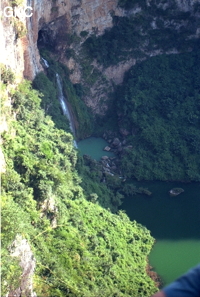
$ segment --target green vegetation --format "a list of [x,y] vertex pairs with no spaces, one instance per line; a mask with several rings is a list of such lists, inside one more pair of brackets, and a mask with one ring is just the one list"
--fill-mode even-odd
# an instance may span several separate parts
[[121,179],[118,178],[118,177],[106,175],[106,183],[101,182],[105,177],[102,172],[101,167],[98,162],[89,158],[85,160],[79,157],[76,168],[77,168],[80,178],[81,176],[82,181],[81,185],[84,190],[87,200],[97,203],[106,209],[109,209],[111,212],[116,213],[119,207],[122,203],[124,197],[121,193],[120,188],[122,185]]
[[128,9],[130,9],[137,5],[144,8],[146,5],[146,1],[144,0],[119,0],[118,5],[123,8]]
[[15,75],[14,74],[9,67],[1,63],[0,64],[0,78],[3,83],[7,85],[8,84],[13,84],[15,79]]
[[143,179],[150,180],[189,180],[200,181],[200,162],[199,158],[200,148],[200,138],[199,134],[200,122],[200,95],[199,97],[200,77],[199,71],[200,63],[200,51],[194,51],[196,52],[177,55],[166,55],[154,57],[136,65],[126,75],[123,86],[118,88],[116,93],[117,107],[116,111],[120,116],[120,125],[130,131],[129,143],[133,145],[133,149],[125,154],[122,159],[121,163],[124,173],[127,177],[134,177],[139,180]]
[[92,133],[92,118],[87,107],[81,99],[82,95],[82,92],[80,92],[80,86],[76,88],[72,84],[69,79],[69,70],[64,65],[54,61],[50,56],[48,51],[42,51],[43,56],[48,60],[50,66],[47,70],[47,76],[43,73],[39,73],[36,77],[33,82],[33,86],[43,94],[42,97],[41,107],[44,109],[46,114],[51,116],[57,128],[70,132],[68,120],[66,118],[63,114],[58,98],[57,93],[56,73],[58,73],[62,79],[63,92],[68,101],[71,105],[76,126],[76,135],[78,139],[86,137]]
[[[6,171],[2,176],[2,280],[2,291],[3,295],[19,286],[21,271],[18,264],[19,260],[10,255],[10,248],[17,235],[26,239],[30,245],[36,259],[36,269],[34,279],[34,289],[38,296],[82,297],[108,297],[149,296],[157,290],[153,281],[147,274],[146,269],[148,263],[147,258],[154,242],[148,230],[135,222],[131,222],[125,213],[121,212],[115,215],[98,205],[95,193],[91,192],[91,202],[87,201],[83,190],[80,185],[81,180],[75,168],[77,160],[77,153],[74,149],[71,135],[63,130],[57,129],[49,116],[45,116],[44,112],[40,107],[41,102],[38,91],[32,89],[30,82],[24,81],[10,92],[13,111],[16,115],[16,120],[9,120],[10,131],[3,133],[2,137],[4,154],[6,161]],[[52,84],[40,75],[41,80],[53,91]],[[46,101],[50,100],[49,93],[45,93]],[[53,207],[49,207],[47,201],[53,201]]]
[[90,113],[88,108],[85,104],[81,99],[82,95],[81,92],[77,92],[77,89],[75,85],[74,87],[70,81],[65,79],[64,81],[63,79],[63,86],[64,94],[71,106],[74,113],[75,118],[77,119],[77,135],[78,139],[82,139],[87,137],[91,135],[93,130],[92,123],[93,121],[91,113]]
[[[194,47],[196,40],[187,36],[196,34],[197,20],[189,14],[191,12],[181,12],[175,9],[175,2],[172,2],[170,7],[165,9],[159,8],[152,0],[150,6],[146,7],[146,1],[137,1],[139,0],[127,1],[123,0],[119,2],[120,6],[127,8],[132,8],[137,3],[142,6],[142,10],[127,17],[123,17],[113,16],[113,28],[106,30],[104,34],[100,36],[92,35],[83,43],[83,49],[90,58],[96,59],[98,63],[106,67],[111,65],[115,65],[121,61],[127,60],[131,58],[144,58],[147,53],[157,50],[166,52],[175,48],[179,51],[185,51]],[[187,20],[188,24],[187,26],[183,26],[184,20]],[[171,23],[167,27],[166,23]]]
[[18,6],[23,4],[23,0],[9,0],[10,4],[13,6]]
[[88,35],[88,31],[81,31],[80,34],[81,37],[86,37]]
[[14,26],[16,33],[16,37],[17,39],[20,38],[24,37],[27,33],[27,31],[26,27],[23,22],[22,23],[19,19],[15,18],[13,20]]
[[58,100],[57,96],[56,87],[48,78],[45,74],[41,72],[35,78],[33,82],[33,84],[34,88],[35,88],[41,92],[41,96],[42,100],[41,103],[41,107],[44,109],[45,113],[51,116],[55,124],[58,129],[62,129],[66,131],[70,132],[69,123],[67,118],[63,115],[59,100]]

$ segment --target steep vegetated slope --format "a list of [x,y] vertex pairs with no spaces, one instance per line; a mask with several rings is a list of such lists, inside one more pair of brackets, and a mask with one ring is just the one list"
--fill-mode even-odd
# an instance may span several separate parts
[[[2,136],[3,150],[6,162],[6,170],[2,177],[2,260],[3,264],[2,275],[2,292],[3,296],[10,291],[10,295],[22,296],[69,296],[74,297],[85,296],[148,296],[156,291],[155,283],[147,274],[146,270],[148,265],[147,258],[154,242],[148,230],[135,222],[131,222],[123,211],[116,215],[101,207],[97,202],[88,202],[80,185],[81,180],[76,171],[77,153],[73,146],[72,135],[56,127],[50,117],[45,115],[40,106],[40,100],[38,92],[32,89],[30,82],[24,81],[17,86],[9,84],[14,82],[14,75],[3,67],[3,74],[1,83],[3,111],[7,118],[9,130],[4,132]],[[12,110],[6,108],[5,103],[10,97]],[[33,272],[36,266],[33,279]],[[30,247],[33,254],[29,251]]]
[[[94,60],[103,73],[109,74],[115,82],[114,76],[122,67],[118,66],[135,64],[125,75],[121,86],[114,86],[115,97],[108,93],[111,89],[107,88],[107,95],[110,99],[109,109],[105,117],[99,120],[97,129],[101,126],[100,133],[110,130],[118,133],[121,142],[125,141],[132,146],[128,151],[125,149],[119,153],[121,160],[121,168],[125,177],[150,180],[154,179],[163,180],[199,181],[200,166],[198,157],[200,140],[198,131],[200,123],[199,88],[199,76],[198,72],[199,62],[199,36],[198,32],[199,22],[199,3],[190,3],[190,7],[184,3],[180,6],[180,2],[172,1],[164,1],[160,3],[156,1],[120,1],[119,5],[127,9],[130,14],[123,17],[113,16],[113,27],[100,36],[94,34],[85,40],[82,47],[84,54]],[[99,100],[97,106],[102,103],[109,102],[104,96],[102,89],[99,95],[103,101]],[[118,122],[118,132],[115,125],[110,125],[111,120],[114,123]]]
[[122,155],[121,164],[125,174],[129,177],[133,177],[139,180],[143,179],[150,180],[154,179],[165,180],[200,181],[200,166],[199,159],[200,137],[199,133],[200,123],[200,77],[199,73],[200,61],[200,53],[198,49],[191,53],[176,55],[154,57],[135,66],[126,74],[123,86],[118,87],[116,94],[117,107],[115,110],[118,117],[119,127],[126,129],[129,134],[127,139],[133,148]]
[[[199,45],[199,2],[181,3],[174,1],[132,1],[119,1],[119,6],[123,10],[123,14],[119,16],[112,11],[113,25],[102,34],[97,30],[84,30],[78,33],[74,28],[74,34],[65,36],[62,40],[58,38],[59,42],[54,38],[52,47],[50,34],[51,24],[43,29],[38,44],[42,55],[49,61],[56,56],[69,67],[70,71],[68,76],[74,84],[78,107],[83,100],[90,109],[82,108],[75,112],[80,131],[79,136],[80,138],[90,135],[94,130],[97,135],[103,135],[104,131],[113,130],[117,133],[120,140],[124,141],[133,146],[133,150],[127,154],[126,150],[119,154],[122,159],[121,166],[124,176],[139,179],[180,180],[184,181],[199,180],[199,164],[195,157],[198,153],[199,140],[197,131],[199,126],[198,83],[198,71],[195,65],[198,61],[198,54],[195,54]],[[135,86],[135,80],[129,80],[128,87],[132,91],[124,90],[124,86],[117,88],[116,83],[126,85],[131,72],[141,83]],[[184,122],[184,133],[175,128],[175,120],[180,123]],[[139,87],[140,96],[137,95],[137,107],[129,103],[135,100],[134,97],[137,92]],[[134,64],[138,64],[125,77],[123,82],[124,73]],[[61,42],[65,49],[65,55],[59,50]],[[152,56],[156,56],[154,59],[150,59],[147,63],[143,61]],[[167,64],[159,69],[158,63]],[[124,130],[128,136],[118,132]],[[96,120],[96,128],[92,129]],[[50,41],[45,43],[47,36]],[[87,116],[92,113],[94,118]],[[174,85],[172,92],[170,84]],[[74,96],[67,96],[72,97],[74,106]],[[157,57],[164,55],[162,59]],[[184,80],[184,92],[182,84]],[[141,111],[143,105],[143,117]],[[137,74],[140,68],[140,75]],[[148,99],[148,104],[144,101]]]
[[[106,184],[99,182],[98,163],[90,161],[90,166],[86,167],[73,146],[73,138],[69,131],[69,127],[62,114],[57,100],[55,74],[59,73],[62,78],[63,90],[73,109],[79,138],[89,136],[92,132],[93,118],[82,100],[90,107],[97,123],[96,132],[100,134],[111,127],[127,143],[133,145],[131,150],[121,150],[121,166],[125,177],[141,179],[163,179],[199,180],[199,137],[197,133],[199,126],[199,54],[196,48],[199,31],[199,3],[190,1],[181,7],[179,1],[126,1],[120,0],[118,9],[112,0],[115,11],[109,11],[109,30],[98,26],[91,28],[86,27],[81,31],[78,20],[86,24],[81,18],[81,0],[74,6],[67,2],[47,1],[47,13],[41,18],[42,1],[35,1],[40,19],[35,14],[28,24],[29,33],[28,38],[14,35],[19,33],[16,28],[12,30],[13,38],[10,42],[19,47],[21,39],[23,48],[29,41],[29,47],[25,53],[25,75],[31,79],[41,68],[36,50],[37,31],[34,26],[39,30],[38,44],[42,56],[47,59],[50,67],[36,76],[33,84],[43,95],[32,89],[31,83],[25,80],[17,86],[12,71],[6,66],[1,66],[2,78],[1,88],[2,100],[2,112],[6,128],[2,136],[2,142],[5,161],[2,177],[2,263],[2,291],[4,295],[29,296],[49,296],[93,297],[108,296],[122,297],[135,296],[149,296],[157,290],[155,284],[147,274],[147,258],[154,242],[148,230],[135,222],[131,222],[123,212],[112,214],[108,208],[115,213],[124,195],[128,195],[128,187],[117,177],[107,177]],[[116,84],[122,83],[124,72],[137,62],[157,54],[188,52],[187,54],[157,57],[138,64],[127,73],[122,86],[116,88]],[[107,109],[112,122],[119,124],[110,126],[105,116]],[[127,133],[121,134],[121,128]],[[72,15],[68,15],[68,7]],[[6,37],[10,36],[6,29]],[[13,25],[5,22],[8,27]],[[28,63],[28,57],[33,57]],[[192,75],[188,74],[192,68]]]
[[89,87],[88,91],[83,97],[88,106],[90,106],[95,114],[100,115],[104,115],[109,108],[109,94],[113,89],[113,85],[122,83],[124,74],[131,66],[140,61],[149,57],[163,54],[187,52],[192,50],[199,37],[199,1],[182,2],[176,1],[151,1],[119,1],[119,6],[123,8],[123,14],[117,15],[112,11],[113,26],[105,30],[104,34],[99,34],[97,30],[92,33],[84,31],[78,36],[79,40],[72,42],[69,46],[73,51],[70,55],[66,52],[69,67],[75,72],[71,74],[71,79],[84,85]]

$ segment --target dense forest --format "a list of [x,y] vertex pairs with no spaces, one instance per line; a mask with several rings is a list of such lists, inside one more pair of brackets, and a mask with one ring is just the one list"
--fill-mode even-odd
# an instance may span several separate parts
[[128,72],[125,77],[123,86],[118,88],[116,94],[117,107],[116,111],[119,116],[120,125],[130,131],[129,141],[133,146],[133,150],[123,155],[121,164],[124,171],[127,176],[136,178],[139,180],[143,179],[150,180],[154,179],[165,180],[200,181],[200,164],[199,160],[200,146],[200,137],[199,133],[200,123],[200,77],[199,73],[200,61],[200,52],[197,50],[193,52],[176,55],[154,57],[146,61],[139,63]]
[[[98,201],[87,201],[87,196],[81,186],[81,179],[76,170],[77,152],[73,146],[73,136],[62,129],[58,129],[50,117],[45,115],[44,111],[41,107],[41,94],[33,90],[30,82],[24,81],[16,87],[14,83],[14,74],[3,66],[1,86],[2,98],[2,111],[9,124],[9,131],[5,131],[2,136],[3,150],[6,162],[6,171],[2,176],[2,280],[2,294],[4,295],[20,286],[22,271],[19,265],[19,259],[11,255],[13,241],[17,238],[26,239],[31,247],[36,261],[36,269],[34,275],[34,289],[38,296],[68,296],[72,297],[89,296],[121,296],[149,296],[157,290],[154,282],[147,273],[148,263],[147,258],[154,243],[149,231],[144,227],[135,222],[131,222],[124,212],[114,214],[99,205]],[[12,112],[5,105],[9,95],[11,100]]]
[[[197,22],[193,15],[189,12],[180,11],[176,9],[175,1],[170,2],[171,6],[166,9],[161,9],[155,2],[157,1],[151,1],[151,6],[147,7],[146,1],[132,0],[134,1],[120,1],[120,5],[124,8],[129,9],[133,7],[136,8],[135,4],[139,2],[139,6],[143,9],[139,13],[121,17],[113,15],[113,28],[105,30],[103,35],[98,36],[94,33],[86,39],[82,46],[83,50],[88,56],[87,58],[96,60],[100,64],[106,67],[117,64],[131,58],[136,59],[140,59],[148,57],[150,52],[159,51],[161,54],[166,52],[175,50],[179,52],[187,51],[194,47],[197,41],[193,38],[187,38],[188,35],[194,35],[196,31]],[[198,2],[193,11],[199,11],[200,8]],[[187,26],[183,26],[184,22],[187,22]]]
[[[129,135],[126,140],[133,148],[120,154],[120,167],[124,176],[130,180],[159,180],[200,181],[200,175],[199,151],[200,143],[199,131],[200,123],[200,110],[199,99],[200,79],[198,70],[200,65],[199,40],[192,37],[196,31],[197,20],[193,17],[199,10],[199,2],[194,5],[193,10],[185,12],[178,9],[175,1],[171,1],[165,9],[154,1],[148,6],[146,1],[131,0],[133,1],[119,0],[119,6],[133,11],[139,7],[143,8],[137,13],[133,13],[123,17],[113,15],[113,28],[107,29],[101,37],[93,34],[86,39],[82,46],[84,54],[106,68],[110,66],[122,64],[132,58],[138,61],[125,75],[121,86],[114,86],[114,94],[109,95],[111,103],[107,115],[102,119],[98,119],[98,124],[95,131],[99,131],[99,135],[108,129],[114,131],[123,139],[119,129],[124,129]],[[150,57],[154,51],[158,51],[160,56]],[[192,35],[189,39],[187,34]],[[182,25],[187,22],[187,26]],[[171,50],[174,54],[169,54]],[[124,190],[120,193],[125,194]],[[121,187],[126,187],[126,184]]]
[[126,139],[127,143],[133,146],[132,151],[124,151],[120,156],[121,168],[125,177],[141,180],[163,180],[200,181],[200,170],[199,155],[200,139],[199,133],[200,123],[200,99],[199,95],[200,85],[200,77],[199,73],[200,61],[200,52],[196,48],[193,52],[169,55],[163,55],[151,58],[136,64],[126,73],[122,86],[116,87],[115,93],[111,98],[113,103],[110,108],[105,118],[99,120],[96,131],[100,130],[100,134],[109,129],[117,132],[120,139],[120,129],[125,129],[129,135]]
[[62,82],[64,94],[71,106],[76,124],[76,137],[80,139],[86,137],[91,134],[93,129],[92,124],[92,116],[87,107],[84,103],[80,98],[80,88],[77,86],[73,86],[69,79],[69,72],[68,68],[64,65],[60,63],[55,61],[51,56],[49,51],[45,49],[41,51],[41,55],[47,59],[50,67],[46,71],[46,75],[42,72],[37,75],[36,76],[33,82],[33,87],[42,93],[41,102],[41,106],[44,110],[47,115],[51,116],[57,128],[62,129],[69,132],[69,125],[65,116],[63,115],[60,104],[57,98],[56,83],[56,72],[62,77]]
[[[199,40],[185,38],[186,28],[178,32],[171,28],[164,27],[161,20],[169,17],[169,11],[165,10],[165,14],[159,13],[157,7],[152,4],[151,9],[142,11],[138,16],[122,17],[113,17],[114,26],[101,36],[93,35],[86,39],[83,48],[88,55],[105,67],[116,64],[132,57],[138,59],[137,63],[125,74],[123,84],[115,87],[114,95],[109,96],[112,103],[105,118],[99,120],[96,131],[105,131],[110,128],[120,136],[120,129],[125,129],[129,135],[125,140],[133,147],[131,151],[124,151],[120,156],[121,160],[120,167],[126,177],[130,179],[145,180],[161,180],[200,181],[199,149],[200,145],[199,129],[200,125],[200,106],[199,99],[200,81],[199,70],[200,63]],[[174,47],[180,52],[177,54],[165,54],[149,58],[145,52],[158,49],[166,51]],[[171,17],[180,20],[189,20],[193,18],[187,13],[182,13],[175,10],[171,12]],[[152,29],[150,25],[153,13],[157,14],[156,22],[158,23],[156,29]],[[137,1],[120,1],[120,6],[135,5]],[[190,26],[186,29],[191,31],[191,35],[195,27]]]
[[[9,68],[0,64],[1,80],[0,84],[2,116],[9,128],[3,132],[1,144],[6,164],[6,169],[2,176],[2,294],[6,295],[22,285],[22,272],[18,258],[11,256],[15,239],[26,239],[34,255],[36,266],[33,282],[37,296],[56,297],[147,297],[159,290],[150,275],[156,275],[149,269],[148,256],[155,242],[149,231],[143,226],[129,219],[125,212],[118,210],[124,198],[138,192],[134,184],[134,180],[200,181],[200,137],[199,133],[200,123],[200,60],[199,41],[187,37],[194,35],[198,24],[190,12],[181,12],[175,9],[174,1],[170,1],[170,8],[163,10],[156,5],[156,1],[152,0],[151,6],[147,7],[146,1],[140,0],[142,10],[138,14],[121,17],[113,15],[113,27],[100,36],[95,35],[95,30],[89,37],[86,31],[66,37],[66,57],[72,57],[79,62],[82,73],[82,81],[74,86],[70,81],[70,70],[55,58],[57,53],[55,48],[39,46],[41,56],[48,61],[49,67],[37,74],[33,82],[24,80],[17,86],[14,73]],[[64,115],[58,100],[58,91],[56,85],[56,73],[60,74],[64,94],[71,107],[75,124],[77,139],[83,139],[91,135],[101,136],[108,130],[129,146],[116,155],[120,174],[103,176],[98,162],[89,158],[82,158],[74,145],[68,121]],[[96,83],[101,78],[109,98],[109,107],[106,116],[94,116],[83,100],[90,87]],[[122,84],[110,86],[98,68],[93,68],[93,62],[102,69],[130,60],[135,58],[138,62],[126,73]],[[119,7],[135,10],[139,0],[119,0]],[[80,54],[77,58],[72,45],[80,43]],[[187,19],[188,25],[176,28],[179,21],[184,23]],[[159,51],[160,56],[148,57],[155,51]],[[173,49],[176,54],[163,54]],[[199,5],[194,6],[194,10],[199,12]],[[126,132],[126,136],[121,134],[121,128]],[[169,19],[170,26],[164,26]]]

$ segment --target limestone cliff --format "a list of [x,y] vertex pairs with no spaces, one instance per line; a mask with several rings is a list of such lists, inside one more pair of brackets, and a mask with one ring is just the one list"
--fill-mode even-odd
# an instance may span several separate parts
[[[0,25],[0,40],[2,45],[1,50],[0,62],[4,63],[11,66],[19,76],[23,76],[29,79],[33,79],[37,73],[43,69],[40,63],[40,58],[37,46],[38,37],[48,44],[53,46],[55,50],[55,58],[68,66],[71,71],[71,79],[73,83],[81,83],[88,86],[90,90],[84,99],[87,105],[91,107],[94,113],[100,114],[104,114],[107,108],[108,90],[112,90],[112,83],[117,84],[122,82],[124,73],[139,59],[133,57],[120,62],[120,64],[105,68],[93,61],[87,75],[92,76],[96,71],[100,74],[98,79],[89,84],[85,78],[83,72],[83,58],[81,62],[81,45],[87,37],[94,33],[97,36],[103,34],[105,30],[113,26],[113,16],[127,17],[132,16],[138,17],[142,12],[143,7],[140,7],[140,1],[132,10],[126,10],[118,7],[118,0],[57,0],[53,1],[45,0],[24,0],[24,6],[29,4],[33,9],[33,16],[30,18],[2,18]],[[148,8],[147,12],[150,16],[153,5],[160,9],[164,12],[169,11],[189,12],[193,18],[181,20],[173,19],[173,12],[169,18],[164,20],[164,26],[178,32],[183,27],[196,27],[192,34],[188,31],[186,38],[198,38],[200,33],[199,12],[195,10],[195,5],[200,4],[200,0],[169,0],[163,1],[147,0],[146,4]],[[163,50],[158,49],[144,50],[146,57],[164,53]],[[19,36],[18,32],[19,22],[21,27],[25,26],[28,34]],[[149,25],[153,29],[157,28],[156,21],[157,17],[153,16]],[[66,57],[66,51],[69,47],[75,53],[74,57]],[[171,48],[167,53],[177,53],[177,48]],[[1,5],[2,10],[10,2],[4,1]],[[86,37],[81,37],[81,32],[85,32]],[[142,44],[140,50],[144,47]],[[69,38],[73,39],[69,42]],[[143,32],[144,36],[147,33]]]
[[[14,69],[19,77],[23,75],[29,79],[33,79],[36,74],[37,73],[42,70],[39,54],[37,47],[38,31],[50,23],[51,26],[56,25],[51,29],[55,29],[56,33],[59,34],[59,29],[61,29],[66,33],[76,32],[78,34],[84,30],[91,32],[95,29],[99,34],[103,34],[104,29],[112,26],[112,18],[110,12],[114,10],[116,14],[120,15],[123,13],[122,9],[117,8],[117,1],[115,0],[108,1],[102,0],[90,1],[86,0],[82,1],[73,1],[68,0],[64,1],[58,0],[54,1],[44,0],[24,0],[23,7],[27,5],[33,7],[33,16],[29,18],[22,17],[18,18],[13,17],[9,18],[3,15],[4,8],[9,5],[9,1],[3,1],[1,4],[2,20],[0,23],[0,33],[1,49],[0,62],[4,63]],[[16,22],[21,22],[21,25],[26,27],[27,31],[27,35],[20,38],[17,38]]]
[[17,235],[15,240],[10,248],[11,256],[15,258],[18,258],[20,262],[20,266],[22,269],[22,273],[20,281],[20,286],[13,291],[8,293],[6,297],[11,297],[15,296],[18,297],[24,296],[37,297],[36,293],[34,292],[33,291],[33,275],[35,268],[36,264],[35,263],[35,259],[28,242],[25,238],[24,240],[21,235]]
[[[179,48],[175,46],[171,46],[167,50],[162,48],[160,45],[155,43],[151,46],[148,45],[152,43],[151,38],[152,37],[147,35],[149,30],[157,32],[159,21],[164,28],[180,36],[182,35],[182,40],[197,40],[200,36],[200,25],[199,20],[200,14],[198,8],[199,0],[195,1],[196,0],[187,1],[183,0],[167,1],[146,1],[146,8],[140,6],[139,0],[137,5],[130,10],[118,9],[116,5],[111,12],[112,16],[118,16],[139,19],[141,16],[146,24],[144,27],[141,23],[137,28],[144,40],[140,44],[136,46],[135,50],[141,53],[140,57],[136,55],[131,55],[121,59],[119,63],[105,67],[105,65],[99,64],[95,59],[88,65],[88,57],[84,57],[81,45],[90,34],[100,35],[103,33],[102,26],[100,31],[98,26],[93,27],[93,31],[87,29],[84,25],[81,30],[86,30],[88,34],[86,38],[81,37],[81,40],[73,42],[70,46],[74,51],[74,56],[68,58],[61,56],[62,62],[67,64],[67,65],[71,71],[71,79],[73,83],[80,83],[83,85],[88,87],[88,92],[84,97],[84,101],[92,110],[94,114],[104,115],[108,107],[109,94],[113,89],[113,85],[122,83],[125,72],[131,68],[137,62],[152,56],[163,54],[176,54],[180,52]],[[104,31],[114,25],[108,22],[104,22]],[[72,27],[73,32],[79,33],[76,27]],[[81,23],[84,24],[83,19],[77,16]],[[183,50],[185,51],[189,51],[193,49],[189,47]],[[108,10],[107,15],[108,20],[111,16]],[[99,2],[100,5],[104,4]],[[157,9],[157,15],[155,12]],[[162,36],[158,38],[162,39]]]
[[[200,30],[200,25],[198,20],[200,15],[199,11],[194,7],[200,2],[199,0],[183,1],[179,0],[169,1],[146,1],[147,7],[146,12],[139,4],[130,10],[123,9],[118,7],[118,0],[107,1],[103,0],[90,1],[86,0],[78,1],[60,1],[58,0],[54,2],[54,6],[47,5],[35,2],[34,9],[36,13],[34,24],[35,28],[34,31],[39,33],[39,40],[42,40],[44,46],[50,46],[54,48],[54,54],[56,59],[67,65],[71,73],[70,78],[73,84],[80,83],[88,88],[87,94],[84,95],[84,101],[92,110],[94,114],[104,115],[108,107],[109,94],[113,89],[113,85],[122,83],[124,74],[133,65],[139,60],[156,55],[167,53],[167,54],[180,52],[176,47],[172,47],[166,50],[153,45],[151,49],[146,46],[149,42],[149,38],[146,29],[139,27],[141,34],[147,38],[137,49],[143,54],[143,58],[135,56],[128,57],[117,64],[106,67],[100,64],[94,59],[93,61],[84,55],[82,45],[87,38],[92,35],[98,36],[103,34],[105,30],[113,27],[113,16],[138,18],[142,15],[148,15],[148,26],[152,31],[158,29],[157,22],[162,22],[164,27],[179,34],[183,28],[188,28],[183,38],[188,39],[195,39],[199,38]],[[152,11],[156,8],[160,10],[161,15],[156,16]],[[74,54],[68,54],[70,49]],[[181,19],[181,14],[185,16]],[[162,14],[168,16],[162,17]],[[186,51],[192,49],[188,48]]]

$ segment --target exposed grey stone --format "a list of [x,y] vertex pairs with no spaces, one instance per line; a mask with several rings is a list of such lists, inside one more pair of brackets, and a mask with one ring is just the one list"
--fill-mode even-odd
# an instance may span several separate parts
[[13,297],[13,296],[17,297],[26,296],[33,297],[37,297],[36,293],[34,292],[33,291],[33,276],[36,265],[36,262],[30,246],[27,240],[22,238],[22,236],[18,234],[15,239],[10,248],[11,256],[16,257],[20,259],[20,265],[22,268],[23,274],[22,272],[20,287],[7,294],[7,297]]
[[112,145],[116,147],[119,146],[120,146],[121,143],[119,139],[118,138],[114,138],[113,143],[112,141]]
[[104,149],[104,151],[110,151],[112,149],[108,146],[107,145]]
[[101,159],[104,160],[108,160],[110,158],[107,156],[102,156]]

